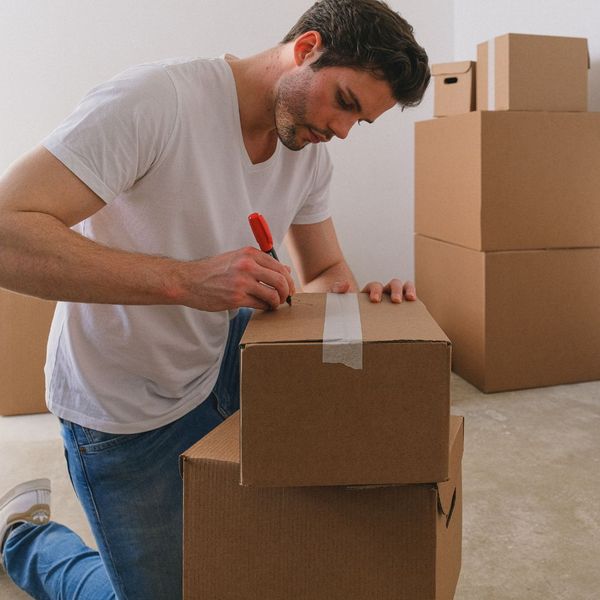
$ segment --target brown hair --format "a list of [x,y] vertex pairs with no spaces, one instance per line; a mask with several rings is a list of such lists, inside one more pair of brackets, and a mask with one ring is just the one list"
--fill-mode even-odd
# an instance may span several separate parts
[[379,0],[320,0],[307,10],[280,43],[289,43],[306,31],[317,31],[322,36],[323,54],[310,66],[315,70],[331,66],[342,66],[368,71],[389,83],[394,97],[402,107],[414,106],[420,103],[430,80],[427,52],[415,41],[412,26],[384,2]]

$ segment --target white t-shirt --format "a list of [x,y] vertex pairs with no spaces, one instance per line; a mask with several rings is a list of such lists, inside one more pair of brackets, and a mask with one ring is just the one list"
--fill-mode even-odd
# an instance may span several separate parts
[[[324,145],[311,145],[296,153],[279,143],[271,159],[253,166],[243,143],[234,77],[226,60],[220,59],[179,59],[135,67],[90,91],[73,113],[41,143],[107,203],[104,208],[74,228],[84,236],[116,249],[184,260],[201,259],[249,245],[257,246],[246,218],[254,211],[266,216],[276,244],[280,243],[292,223],[303,224],[319,222],[329,217],[328,198],[331,164]],[[56,415],[88,427],[112,433],[134,433],[159,427],[184,415],[208,397],[216,381],[227,336],[229,312],[205,312],[181,306],[128,306],[59,302],[51,329],[45,370],[48,408]]]

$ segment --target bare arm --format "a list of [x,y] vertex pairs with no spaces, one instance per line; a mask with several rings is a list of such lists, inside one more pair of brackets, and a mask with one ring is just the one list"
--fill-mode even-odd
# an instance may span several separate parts
[[[308,225],[292,225],[286,239],[286,245],[298,272],[303,290],[311,292],[331,292],[342,293],[358,291],[359,287],[344,257],[338,242],[332,220],[328,219],[320,223]],[[372,302],[380,302],[384,294],[389,294],[392,302],[402,302],[403,299],[416,300],[416,291],[413,283],[409,281],[403,282],[398,279],[393,279],[385,285],[375,281],[367,283],[360,291],[368,293]]]
[[286,238],[286,245],[296,268],[303,290],[309,292],[334,292],[358,291],[358,285],[344,257],[339,245],[332,220],[330,218],[322,222],[308,225],[292,225]]
[[222,310],[243,306],[273,308],[284,302],[288,294],[293,291],[293,283],[286,268],[267,255],[253,248],[245,248],[199,261],[179,261],[168,258],[125,252],[100,245],[68,229],[103,208],[104,202],[45,148],[38,147],[18,161],[0,178],[0,286],[22,293],[49,299],[116,304],[181,304],[204,310]]

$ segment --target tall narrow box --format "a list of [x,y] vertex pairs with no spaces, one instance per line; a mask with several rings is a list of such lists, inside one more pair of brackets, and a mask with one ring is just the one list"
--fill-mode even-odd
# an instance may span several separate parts
[[477,110],[557,111],[574,111],[583,112],[587,111],[589,57],[587,39],[579,38],[508,33],[478,45],[477,50]]
[[237,413],[183,454],[184,508],[183,587],[185,600],[204,598],[223,600],[366,600],[451,600],[454,596],[461,565],[462,509],[461,461],[463,450],[463,420],[459,416],[450,419],[450,473],[447,482],[404,486],[253,488],[239,485],[239,425]]
[[47,341],[54,310],[55,303],[19,294],[0,288],[0,415],[13,415],[46,412],[44,370]]
[[[253,316],[241,341],[241,481],[244,485],[265,486],[292,486],[415,483],[445,480],[448,476],[448,424],[450,405],[449,384],[451,349],[449,340],[419,301],[394,304],[386,296],[381,303],[371,303],[367,294],[344,295],[332,294],[297,294],[292,306],[282,306],[277,311],[259,312]],[[325,341],[324,330],[334,321],[344,329],[353,330],[357,320],[361,338],[349,344]],[[352,368],[340,362],[330,362],[330,352],[343,354],[358,349],[362,354],[361,368]],[[341,300],[353,302],[356,308],[355,315],[332,313],[329,309]]]

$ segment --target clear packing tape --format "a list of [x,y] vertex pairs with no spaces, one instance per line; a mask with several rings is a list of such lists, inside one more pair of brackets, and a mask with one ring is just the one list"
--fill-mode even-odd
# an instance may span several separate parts
[[326,304],[323,335],[323,363],[340,363],[354,369],[362,369],[363,363],[362,352],[363,340],[359,306],[357,294],[352,293],[342,294],[328,293],[326,297]]
[[494,37],[488,41],[488,57],[487,61],[488,65],[487,73],[488,93],[488,101],[487,110],[495,110],[496,98],[495,85],[496,77],[495,68],[496,64],[495,57],[495,51],[496,41]]

